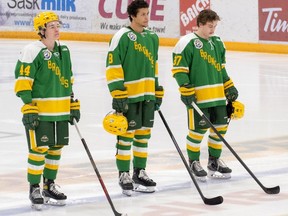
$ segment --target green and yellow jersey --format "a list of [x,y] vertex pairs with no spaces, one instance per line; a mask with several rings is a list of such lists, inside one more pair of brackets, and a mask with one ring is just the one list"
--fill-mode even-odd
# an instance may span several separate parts
[[109,91],[120,90],[126,89],[128,93],[128,97],[129,103],[133,103],[146,100],[155,100],[155,89],[158,85],[158,59],[159,37],[153,32],[146,29],[141,33],[135,32],[129,27],[124,27],[115,34],[110,42],[106,63],[106,75]]
[[16,80],[14,89],[17,96],[21,97],[21,98],[25,104],[31,103],[36,104],[39,110],[39,115],[40,121],[58,121],[69,120],[70,112],[70,96],[72,92],[73,74],[72,75],[71,65],[70,52],[67,46],[61,43],[61,46],[57,40],[53,51],[49,51],[45,45],[40,41],[36,41],[24,47],[17,62],[15,70],[15,76]]
[[194,32],[181,38],[176,45],[173,51],[173,64],[172,73],[179,86],[186,84],[191,84],[195,86],[195,92],[198,104],[200,108],[205,108],[223,105],[226,105],[226,98],[224,94],[224,87],[223,83],[229,79],[225,67],[226,60],[225,59],[225,54],[226,50],[223,41],[217,36],[213,36],[209,38],[209,41],[198,36]]

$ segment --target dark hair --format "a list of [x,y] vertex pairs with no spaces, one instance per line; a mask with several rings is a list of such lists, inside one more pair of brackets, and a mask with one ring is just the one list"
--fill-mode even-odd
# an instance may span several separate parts
[[149,8],[149,4],[144,0],[134,0],[134,2],[133,0],[127,8],[127,10],[128,16],[130,21],[132,21],[132,16],[136,16],[138,12],[139,9],[144,8]]
[[205,25],[207,22],[217,21],[220,21],[220,18],[216,12],[210,9],[204,9],[206,10],[202,10],[197,17],[197,26],[199,27],[200,23],[201,24]]

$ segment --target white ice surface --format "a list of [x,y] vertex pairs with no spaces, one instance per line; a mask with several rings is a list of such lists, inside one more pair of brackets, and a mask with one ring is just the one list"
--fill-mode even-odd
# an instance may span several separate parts
[[[227,51],[227,69],[239,91],[239,99],[246,107],[244,119],[232,121],[225,139],[265,187],[280,186],[280,194],[274,195],[266,194],[228,149],[224,145],[222,157],[226,164],[233,169],[232,178],[228,180],[210,180],[205,183],[198,183],[205,197],[210,198],[223,195],[224,201],[221,205],[211,206],[204,204],[158,114],[156,113],[155,124],[149,144],[149,154],[147,171],[150,177],[157,182],[157,192],[150,194],[133,193],[132,197],[124,197],[118,185],[118,176],[114,158],[115,152],[115,137],[105,132],[102,126],[103,117],[111,110],[111,99],[105,81],[105,61],[108,47],[108,43],[80,42],[64,41],[70,47],[76,81],[74,86],[75,96],[81,100],[81,120],[78,125],[86,141],[114,205],[117,211],[132,216],[182,216],[199,215],[203,216],[228,215],[288,215],[288,135],[287,131],[288,119],[287,105],[288,93],[288,72],[287,68],[288,56],[284,55],[238,52]],[[70,131],[71,136],[70,145],[63,150],[62,158],[57,183],[68,196],[67,205],[63,207],[46,207],[41,211],[33,211],[30,207],[26,177],[27,146],[21,119],[20,109],[23,103],[14,95],[14,69],[20,49],[31,41],[25,40],[2,40],[0,42],[0,141],[2,147],[0,153],[0,215],[39,216],[74,216],[78,215],[109,216],[113,213],[74,126]],[[160,47],[159,56],[160,83],[165,87],[165,96],[161,109],[185,157],[186,119],[185,107],[180,100],[176,82],[171,76],[171,57],[172,47]],[[201,160],[203,167],[207,166],[207,147],[204,139],[201,151]]]

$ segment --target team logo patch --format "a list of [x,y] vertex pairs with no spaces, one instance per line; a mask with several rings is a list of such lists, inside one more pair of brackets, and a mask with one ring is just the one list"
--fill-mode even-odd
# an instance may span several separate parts
[[199,120],[199,125],[201,126],[205,126],[206,124],[206,122],[203,118],[200,122]]
[[44,50],[43,52],[44,60],[50,60],[52,56],[52,53],[48,50]]
[[41,142],[45,142],[44,143],[49,141],[48,137],[45,135],[44,134],[41,138]]
[[194,44],[195,48],[200,49],[203,47],[203,44],[200,39],[196,39],[194,42]]
[[132,32],[130,32],[129,31],[128,36],[131,41],[136,41],[137,40],[137,36]]
[[130,128],[131,127],[135,127],[136,126],[136,122],[133,120],[132,119],[129,123]]

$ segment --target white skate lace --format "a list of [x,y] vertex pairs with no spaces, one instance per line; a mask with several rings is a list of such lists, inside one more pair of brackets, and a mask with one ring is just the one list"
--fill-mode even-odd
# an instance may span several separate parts
[[143,169],[141,170],[140,171],[138,177],[143,179],[147,181],[153,181],[153,180],[149,178],[145,170]]
[[50,191],[57,195],[63,194],[57,190],[56,187],[56,185],[59,189],[60,187],[61,186],[54,184],[56,183],[51,183],[50,187]]
[[197,171],[201,171],[204,170],[201,165],[199,161],[193,161],[191,166],[193,167],[194,166]]
[[225,168],[228,166],[224,163],[225,162],[220,159],[217,159],[217,169],[218,171],[219,167]]
[[132,183],[132,180],[130,176],[127,172],[123,172],[123,174],[122,172],[119,178],[120,182],[124,183],[122,184],[127,184]]
[[34,188],[31,195],[33,198],[42,198],[40,191],[40,188],[38,187],[36,188]]

